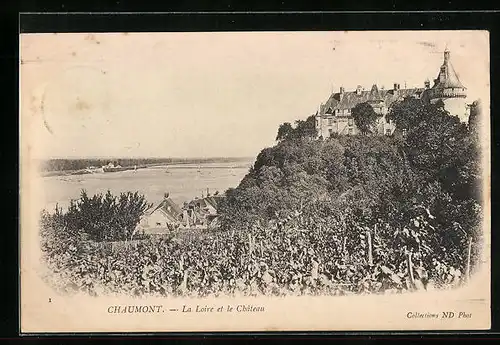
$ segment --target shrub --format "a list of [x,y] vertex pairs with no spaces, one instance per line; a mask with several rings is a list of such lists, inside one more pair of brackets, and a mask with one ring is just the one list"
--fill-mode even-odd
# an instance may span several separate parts
[[85,190],[81,190],[81,195],[79,200],[72,200],[65,215],[61,210],[56,210],[54,217],[54,221],[58,222],[65,231],[72,234],[83,232],[88,235],[89,239],[95,241],[117,241],[121,240],[132,239],[136,227],[145,211],[153,205],[146,203],[145,197],[137,192],[133,193],[132,192],[122,193],[117,197],[113,196],[109,190],[105,195],[97,194],[90,198]]

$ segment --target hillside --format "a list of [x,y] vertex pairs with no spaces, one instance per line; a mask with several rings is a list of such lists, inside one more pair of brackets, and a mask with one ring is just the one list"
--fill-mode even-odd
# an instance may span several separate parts
[[[227,191],[227,198],[220,211],[222,227],[229,230],[251,231],[255,226],[304,228],[348,235],[354,241],[364,234],[364,229],[387,228],[387,244],[392,247],[400,232],[404,234],[403,247],[410,252],[432,252],[435,257],[447,260],[463,270],[467,262],[468,241],[480,243],[478,229],[481,222],[481,189],[480,152],[477,142],[477,134],[457,118],[448,114],[440,105],[427,104],[415,99],[407,99],[393,107],[388,117],[407,132],[397,131],[391,136],[360,135],[352,136],[334,136],[326,140],[314,140],[312,135],[299,126],[295,127],[306,135],[283,135],[284,129],[294,132],[290,125],[281,125],[278,134],[279,141],[275,146],[262,150],[250,171],[237,188]],[[422,229],[424,223],[430,226]]]

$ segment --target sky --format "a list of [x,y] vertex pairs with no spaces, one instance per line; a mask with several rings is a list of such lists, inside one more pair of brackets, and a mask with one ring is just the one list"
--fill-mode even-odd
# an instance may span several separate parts
[[451,61],[461,80],[468,90],[468,102],[481,98],[486,105],[489,100],[489,35],[483,31],[395,31],[391,32],[250,32],[188,33],[111,33],[23,34],[20,39],[21,143],[33,158],[86,157],[254,157],[265,147],[273,146],[279,124],[307,118],[342,85],[348,92],[360,85],[368,90],[375,83],[380,87],[391,88],[394,83],[409,87],[423,87],[426,78],[432,81],[437,76],[446,46],[451,52]]

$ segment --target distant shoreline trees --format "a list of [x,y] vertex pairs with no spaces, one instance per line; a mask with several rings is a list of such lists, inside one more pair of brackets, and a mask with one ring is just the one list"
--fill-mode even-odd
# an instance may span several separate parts
[[64,159],[66,158],[51,159],[43,161],[40,168],[44,172],[81,170],[91,166],[100,167],[112,162],[115,166],[119,164],[123,167],[128,167],[136,165],[161,164],[197,164],[217,162],[233,162],[242,160],[246,160],[246,158],[231,157],[216,157],[212,158],[110,158],[88,159],[84,158],[78,159]]

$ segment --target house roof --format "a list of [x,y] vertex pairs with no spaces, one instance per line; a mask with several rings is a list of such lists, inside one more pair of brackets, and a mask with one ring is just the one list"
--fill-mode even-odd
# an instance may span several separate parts
[[219,203],[223,198],[223,196],[219,195],[215,196],[210,196],[205,198],[206,202],[210,203],[214,208],[217,208],[219,204]]
[[149,214],[150,215],[159,210],[160,211],[167,216],[177,219],[178,216],[182,214],[182,210],[181,209],[174,201],[169,198],[166,198],[156,206]]
[[194,207],[193,208],[194,212],[200,216],[201,217],[217,212],[217,207],[212,204],[213,203],[209,201],[205,198],[203,199],[197,199],[190,202],[188,206]]
[[376,84],[374,84],[371,89],[370,92],[369,96],[370,100],[377,101],[379,101],[383,100],[383,97],[378,88]]
[[187,205],[194,205],[192,206],[199,204],[201,208],[209,207],[210,206],[216,209],[218,205],[223,196],[218,195],[216,196],[210,196],[202,198],[195,199],[190,201]]

